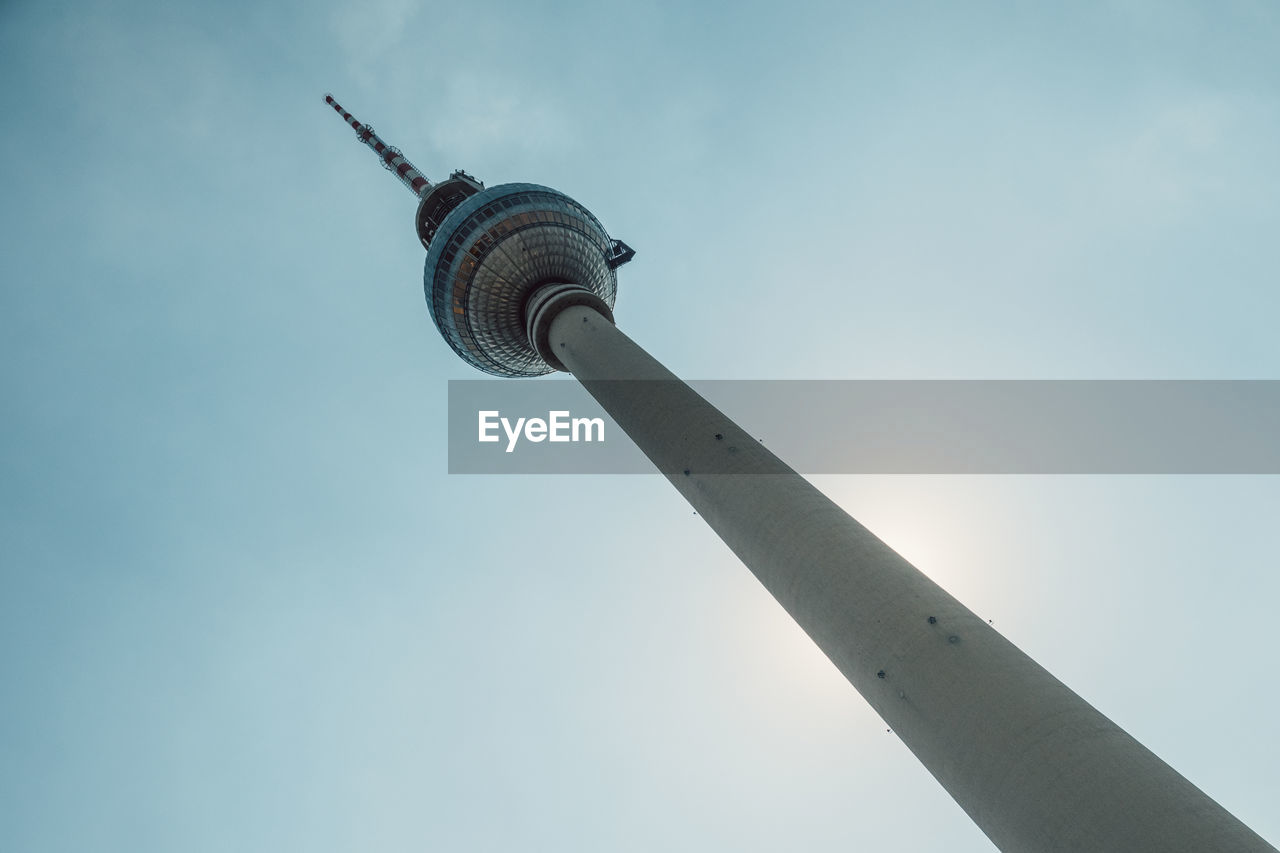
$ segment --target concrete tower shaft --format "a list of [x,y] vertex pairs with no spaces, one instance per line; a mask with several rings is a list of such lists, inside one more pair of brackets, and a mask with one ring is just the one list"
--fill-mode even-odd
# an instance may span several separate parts
[[545,343],[800,625],[991,840],[1003,851],[1090,851],[1094,853],[1204,853],[1208,851],[1275,851],[1268,843],[1082,699],[871,533],[590,307],[566,301],[548,324]]

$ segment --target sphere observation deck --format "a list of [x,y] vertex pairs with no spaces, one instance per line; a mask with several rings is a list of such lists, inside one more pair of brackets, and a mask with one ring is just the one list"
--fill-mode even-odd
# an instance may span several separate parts
[[548,363],[530,342],[525,309],[534,293],[549,284],[573,284],[599,298],[610,311],[615,303],[617,285],[616,268],[635,254],[623,242],[611,239],[599,221],[582,205],[556,190],[534,184],[512,183],[480,190],[478,183],[454,187],[445,205],[430,195],[424,197],[418,215],[419,235],[428,250],[424,275],[425,296],[434,322],[446,341],[465,361],[484,372],[504,378],[548,374],[560,366]]

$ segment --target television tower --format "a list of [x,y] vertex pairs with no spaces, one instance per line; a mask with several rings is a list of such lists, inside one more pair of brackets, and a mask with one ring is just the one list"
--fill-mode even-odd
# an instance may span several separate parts
[[772,594],[999,849],[1006,851],[1088,851],[1092,853],[1186,853],[1272,851],[1273,847],[911,565],[615,327],[616,268],[635,255],[583,206],[556,190],[532,184],[483,185],[460,170],[435,186],[329,97],[325,99],[420,199],[414,225],[427,252],[424,281],[427,304],[437,328],[462,360],[493,376],[516,377],[566,371],[574,375]]

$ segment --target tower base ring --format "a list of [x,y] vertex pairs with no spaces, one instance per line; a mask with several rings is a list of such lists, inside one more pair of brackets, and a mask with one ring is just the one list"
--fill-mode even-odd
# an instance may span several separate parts
[[590,306],[614,324],[614,317],[611,309],[600,296],[580,285],[563,282],[553,282],[542,286],[531,295],[525,308],[527,336],[531,345],[550,367],[558,371],[569,372],[553,351],[549,339],[549,332],[552,320],[564,309],[577,305]]

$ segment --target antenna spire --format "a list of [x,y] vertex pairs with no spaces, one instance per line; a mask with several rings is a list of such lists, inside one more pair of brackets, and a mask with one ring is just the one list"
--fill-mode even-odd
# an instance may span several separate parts
[[420,197],[432,186],[430,181],[409,162],[398,149],[387,145],[379,138],[370,125],[361,123],[341,106],[331,95],[327,94],[325,100],[356,132],[358,138],[377,154],[382,165],[394,174],[416,196]]

